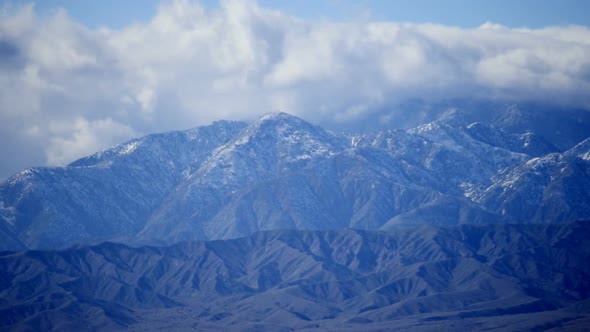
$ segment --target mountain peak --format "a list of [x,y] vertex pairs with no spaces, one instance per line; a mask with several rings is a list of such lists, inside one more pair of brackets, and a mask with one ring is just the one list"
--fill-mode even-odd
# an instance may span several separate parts
[[269,126],[277,126],[282,124],[286,124],[292,126],[299,126],[314,127],[312,124],[294,115],[288,113],[282,112],[274,112],[265,114],[253,123],[252,123],[251,127],[258,128]]
[[265,114],[261,117],[260,117],[258,121],[280,120],[294,120],[303,121],[302,119],[296,116],[289,113],[283,112],[271,112]]
[[238,146],[248,143],[253,139],[258,140],[265,137],[268,138],[273,137],[272,141],[277,145],[285,144],[289,145],[310,143],[310,141],[329,141],[333,143],[338,140],[331,134],[326,131],[322,128],[312,124],[298,117],[288,113],[280,112],[274,112],[265,114],[245,129],[234,141],[234,145]]
[[222,184],[227,185],[226,175],[246,173],[257,179],[263,174],[267,175],[281,173],[289,169],[302,167],[309,162],[318,158],[326,158],[344,149],[349,146],[345,140],[333,135],[321,128],[288,113],[279,112],[266,114],[250,125],[230,142],[220,148],[214,156],[208,160],[202,174],[218,174],[213,178],[222,179]]

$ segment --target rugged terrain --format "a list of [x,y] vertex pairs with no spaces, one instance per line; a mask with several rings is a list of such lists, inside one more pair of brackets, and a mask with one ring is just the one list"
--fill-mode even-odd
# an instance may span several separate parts
[[590,116],[583,110],[549,110],[530,106],[504,105],[491,112],[452,108],[440,113],[435,120],[415,127],[351,134],[332,132],[285,113],[268,114],[251,123],[221,121],[191,130],[158,134],[135,139],[58,168],[33,168],[21,171],[0,184],[0,250],[0,302],[0,330],[9,330],[295,330],[406,330],[410,331],[471,330],[590,330],[590,211]]
[[192,130],[152,135],[130,141],[59,168],[34,168],[21,171],[0,184],[0,248],[6,250],[63,248],[78,243],[96,243],[109,240],[137,244],[170,244],[184,240],[231,239],[273,229],[333,230],[348,228],[388,231],[397,225],[419,224],[440,225],[505,223],[558,223],[590,219],[590,147],[587,136],[590,131],[590,116],[583,110],[549,110],[506,104],[490,113],[450,109],[431,122],[409,129],[397,129],[357,134],[341,134],[325,130],[296,117],[283,113],[269,114],[251,123],[222,121]]
[[0,329],[26,330],[128,329],[141,331],[167,329],[242,330],[419,330],[585,330],[590,327],[590,247],[587,243],[590,233],[590,222],[550,225],[482,225],[395,227],[388,232],[345,229],[336,231],[266,231],[244,238],[203,242],[183,242],[172,246],[134,248],[121,244],[109,243],[58,250],[0,254],[0,299]]

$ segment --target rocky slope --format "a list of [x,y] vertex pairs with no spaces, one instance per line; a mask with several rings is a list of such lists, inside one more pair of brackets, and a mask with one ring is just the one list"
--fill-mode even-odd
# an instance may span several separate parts
[[80,242],[89,242],[136,234],[143,226],[150,214],[158,207],[165,196],[177,186],[191,169],[198,169],[214,149],[226,143],[246,126],[241,122],[217,122],[210,126],[187,131],[152,135],[133,140],[75,162],[66,167],[56,168],[31,168],[18,173],[0,185],[0,229],[7,239],[0,247],[6,249],[15,249],[20,247],[43,248],[53,248]]
[[[585,120],[553,117],[510,106],[494,117],[446,112],[439,120],[406,130],[392,130],[354,135],[332,133],[285,113],[269,114],[252,123],[222,122],[188,131],[159,134],[137,139],[75,162],[64,168],[35,168],[22,171],[0,185],[0,248],[14,250],[28,248],[60,248],[74,244],[113,240],[145,244],[169,244],[182,240],[236,238],[263,230],[282,229],[328,230],[350,227],[369,230],[386,229],[398,224],[527,223],[551,223],[568,222],[590,218],[590,153],[588,141],[581,141]],[[577,129],[570,136],[551,134],[551,127]]]
[[548,330],[553,327],[584,331],[590,327],[590,269],[589,222],[568,224],[540,225],[466,225],[446,227],[394,227],[390,233],[347,229],[336,231],[269,231],[238,239],[206,242],[185,242],[166,247],[131,247],[111,242],[56,251],[31,251],[0,254],[0,330],[72,330],[85,329],[110,330],[122,329],[141,330],[285,330],[425,330],[441,329],[492,330]]

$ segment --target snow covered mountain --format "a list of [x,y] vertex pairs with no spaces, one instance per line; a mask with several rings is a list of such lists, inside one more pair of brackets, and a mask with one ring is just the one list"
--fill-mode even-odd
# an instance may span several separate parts
[[[59,168],[35,168],[22,171],[0,184],[0,249],[59,248],[74,244],[115,240],[130,243],[169,244],[181,240],[205,240],[241,237],[263,230],[286,229],[321,230],[352,228],[385,231],[399,224],[421,224],[442,225],[472,223],[562,223],[590,218],[590,153],[585,118],[563,120],[512,107],[504,110],[496,118],[447,112],[438,120],[409,129],[347,135],[330,132],[285,113],[269,114],[252,123],[222,122],[186,131],[152,135],[133,140]],[[572,134],[551,132],[551,127],[576,129]],[[528,118],[534,125],[526,126]]]
[[[296,117],[283,113],[267,114],[250,125],[230,141],[214,151],[202,167],[187,175],[180,185],[164,199],[161,206],[150,218],[144,230],[140,233],[140,237],[155,240],[161,239],[163,234],[174,240],[201,238],[224,238],[227,231],[224,227],[229,223],[236,223],[233,227],[245,230],[231,235],[238,236],[249,234],[254,230],[246,231],[247,227],[242,220],[238,222],[236,218],[246,218],[246,215],[223,216],[225,208],[232,199],[237,199],[249,189],[308,167],[311,163],[325,159],[347,148],[347,141],[331,134]],[[279,225],[279,229],[289,227],[287,224]]]
[[214,149],[226,143],[246,126],[241,122],[217,122],[209,126],[187,131],[152,135],[130,141],[74,162],[66,167],[54,168],[35,168],[22,171],[0,184],[0,234],[3,249],[32,248],[54,248],[74,243],[100,241],[111,238],[134,235],[140,230],[151,213],[161,202],[182,180],[187,172],[200,167]]

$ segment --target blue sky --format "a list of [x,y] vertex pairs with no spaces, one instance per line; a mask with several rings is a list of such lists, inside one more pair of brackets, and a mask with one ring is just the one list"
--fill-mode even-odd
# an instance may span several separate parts
[[[590,25],[590,1],[584,0],[418,0],[299,0],[295,1],[277,0],[259,0],[259,4],[264,7],[277,9],[298,17],[308,19],[350,20],[368,15],[374,20],[379,20],[422,23],[434,23],[462,27],[476,27],[487,21],[513,27],[523,27],[536,28],[551,25]],[[93,1],[71,0],[45,0],[35,2],[41,12],[50,13],[58,7],[65,8],[71,16],[91,27],[105,26],[118,28],[134,22],[144,22],[153,17],[161,0],[109,0]],[[218,0],[204,0],[200,2],[209,8],[218,8]],[[19,4],[31,2],[24,0],[10,0],[6,3]]]

